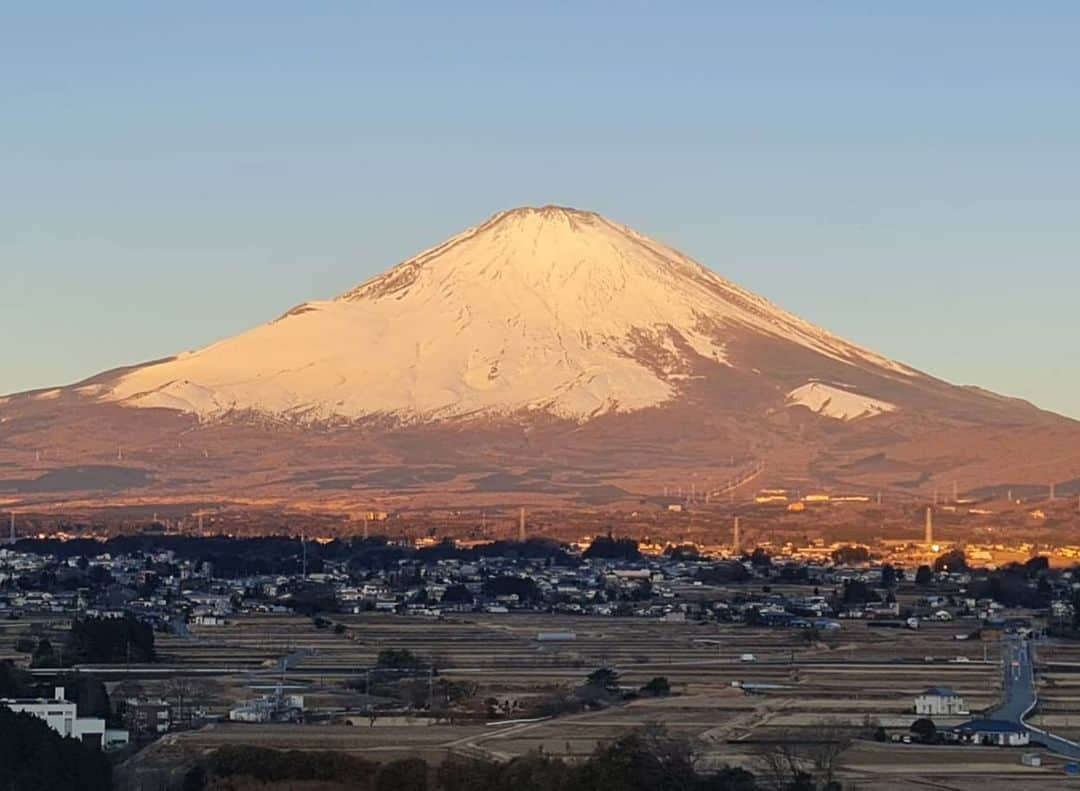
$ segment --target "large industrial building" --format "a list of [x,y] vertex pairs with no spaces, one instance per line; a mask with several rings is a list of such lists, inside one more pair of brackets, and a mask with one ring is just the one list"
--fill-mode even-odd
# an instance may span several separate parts
[[48,726],[63,736],[76,739],[101,749],[127,743],[128,738],[127,731],[108,730],[104,719],[91,717],[78,717],[76,703],[65,700],[65,691],[63,687],[57,687],[53,698],[0,699],[0,703],[15,712],[26,713],[45,721]]

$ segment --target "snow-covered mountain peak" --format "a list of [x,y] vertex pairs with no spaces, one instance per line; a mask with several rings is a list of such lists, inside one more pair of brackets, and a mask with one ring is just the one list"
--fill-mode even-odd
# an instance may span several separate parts
[[581,421],[606,412],[639,410],[678,398],[686,381],[716,375],[739,364],[729,354],[731,343],[754,336],[827,358],[828,364],[865,367],[887,377],[917,377],[913,371],[845,341],[736,286],[676,250],[592,212],[549,206],[505,210],[392,268],[333,300],[305,303],[273,322],[192,353],[122,374],[102,396],[136,406],[161,406],[210,415],[245,409],[310,419],[388,415],[408,420],[539,410]]
[[[487,283],[509,277],[518,279],[518,285],[550,292],[567,287],[584,288],[597,285],[618,289],[634,286],[633,276],[653,277],[649,270],[655,263],[655,252],[642,243],[646,240],[628,228],[607,220],[595,213],[557,206],[525,207],[497,213],[481,224],[471,228],[373,278],[338,298],[347,301],[398,297],[402,291],[424,279],[439,282],[441,288],[454,281]],[[669,267],[674,260],[664,262]]]

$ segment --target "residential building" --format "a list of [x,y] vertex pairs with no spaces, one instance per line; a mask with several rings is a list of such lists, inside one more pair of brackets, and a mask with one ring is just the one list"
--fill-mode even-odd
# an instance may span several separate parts
[[1030,740],[1030,735],[1026,728],[1022,725],[1002,720],[986,719],[975,719],[954,728],[953,732],[961,742],[980,745],[1015,746],[1026,746]]
[[130,730],[139,733],[165,733],[169,731],[172,723],[171,716],[171,705],[165,700],[140,700],[132,697],[125,702],[125,720]]
[[949,687],[933,687],[926,690],[920,695],[915,698],[915,713],[922,716],[948,716],[963,715],[968,713],[965,707],[963,698]]

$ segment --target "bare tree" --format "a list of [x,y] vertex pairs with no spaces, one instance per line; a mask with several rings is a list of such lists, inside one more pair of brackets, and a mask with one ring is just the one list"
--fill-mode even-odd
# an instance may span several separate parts
[[852,740],[850,731],[834,721],[822,721],[813,728],[816,738],[810,745],[810,758],[815,771],[815,775],[822,783],[827,784],[833,782],[843,753],[847,751],[851,745]]
[[756,762],[764,783],[776,791],[781,791],[799,783],[800,779],[809,777],[819,784],[825,785],[834,782],[841,756],[851,745],[850,731],[833,721],[824,720],[816,723],[804,731],[788,730],[778,733],[774,742],[759,753]]
[[176,707],[176,711],[172,721],[179,723],[184,722],[185,703],[190,699],[192,692],[192,683],[190,679],[182,676],[174,676],[167,681],[165,687],[166,698]]
[[174,721],[178,723],[190,720],[194,709],[207,703],[208,699],[220,694],[222,687],[220,683],[209,679],[193,679],[181,676],[174,676],[167,681],[164,688],[165,697],[175,708]]
[[807,763],[801,754],[800,745],[792,733],[786,732],[779,735],[776,741],[772,743],[758,754],[755,763],[763,785],[776,791],[784,791],[796,784],[799,778],[807,772]]

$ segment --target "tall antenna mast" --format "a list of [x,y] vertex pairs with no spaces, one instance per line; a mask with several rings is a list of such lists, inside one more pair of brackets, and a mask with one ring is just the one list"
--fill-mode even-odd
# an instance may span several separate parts
[[526,540],[526,512],[524,507],[521,507],[519,517],[519,541],[523,544]]

